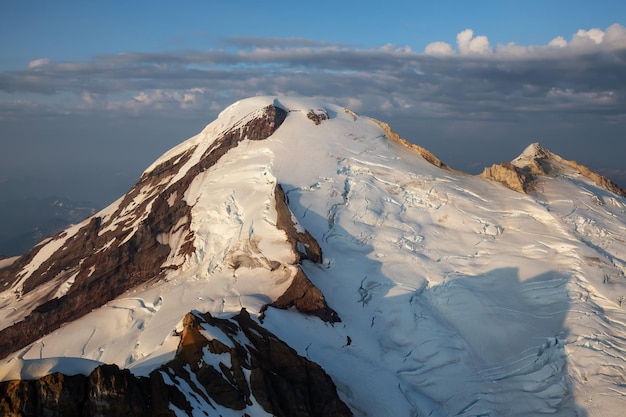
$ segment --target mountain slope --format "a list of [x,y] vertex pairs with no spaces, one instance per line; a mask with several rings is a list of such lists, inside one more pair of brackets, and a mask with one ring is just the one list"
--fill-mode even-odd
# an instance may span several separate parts
[[[626,294],[626,201],[617,188],[613,190],[543,149],[542,161],[553,170],[524,171],[539,155],[537,146],[524,152],[508,169],[532,177],[532,186],[515,192],[502,184],[452,171],[431,154],[394,136],[386,125],[335,106],[307,99],[260,97],[234,103],[198,135],[170,150],[146,170],[138,184],[117,202],[86,221],[43,243],[0,272],[0,354],[6,357],[0,366],[0,379],[33,378],[64,369],[89,375],[100,364],[114,364],[144,378],[180,356],[183,319],[191,310],[227,320],[245,309],[262,327],[329,373],[340,397],[355,415],[535,415],[539,414],[617,416],[625,401],[626,318],[621,304]],[[207,406],[197,399],[204,388],[181,389],[177,388],[187,407],[171,401],[165,408],[181,416]],[[275,412],[253,393],[251,404],[233,414]],[[219,331],[204,337],[232,347],[233,340]],[[214,369],[237,369],[227,359],[215,359]]]

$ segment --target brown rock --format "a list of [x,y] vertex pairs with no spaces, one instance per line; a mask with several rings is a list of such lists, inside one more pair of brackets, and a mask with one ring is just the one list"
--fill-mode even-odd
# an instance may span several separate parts
[[294,307],[302,313],[314,315],[329,323],[341,322],[340,318],[336,312],[328,306],[324,297],[320,290],[308,279],[300,267],[298,267],[297,272],[287,290],[275,301],[269,305],[273,307],[283,309]]
[[495,164],[490,167],[485,168],[483,172],[479,176],[483,178],[500,182],[511,189],[522,193],[526,193],[530,191],[532,183],[532,176],[523,174],[519,169],[509,162],[504,162],[500,164]]
[[[299,258],[297,261],[299,264],[301,259],[307,259],[317,263],[322,263],[323,260],[322,251],[318,243],[308,231],[302,232],[298,231],[292,219],[292,214],[288,206],[287,198],[280,184],[277,184],[275,188],[275,204],[277,212],[277,227],[286,232],[288,241],[292,244],[293,252],[297,254]],[[300,248],[304,248],[303,252]]]
[[[231,319],[217,319],[208,314],[190,313],[184,318],[180,344],[175,359],[152,372],[148,378],[138,377],[114,365],[103,365],[95,369],[88,377],[80,375],[70,377],[59,374],[48,375],[36,381],[14,381],[0,382],[0,416],[157,416],[170,417],[175,414],[169,409],[171,404],[190,415],[199,407],[206,411],[214,410],[214,404],[240,411],[252,403],[251,396],[268,412],[277,416],[352,416],[351,411],[338,397],[334,383],[320,366],[300,356],[290,347],[256,322],[243,310]],[[212,327],[220,330],[228,340],[207,339],[201,332]]]
[[307,118],[314,122],[315,125],[319,125],[324,120],[330,119],[329,118],[329,116],[326,110],[322,109],[309,109],[307,113]]
[[433,165],[448,171],[462,174],[463,173],[450,167],[443,163],[439,158],[429,151],[422,147],[411,143],[402,138],[390,129],[392,128],[388,124],[372,118],[371,120],[378,125],[384,130],[387,137],[394,141],[399,143],[408,148],[416,151],[428,162]]

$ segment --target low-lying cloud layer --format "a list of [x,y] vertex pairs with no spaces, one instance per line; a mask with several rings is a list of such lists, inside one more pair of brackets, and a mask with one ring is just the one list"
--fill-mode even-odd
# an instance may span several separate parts
[[218,109],[239,98],[257,94],[293,94],[324,97],[354,107],[358,111],[408,112],[424,117],[463,118],[513,118],[525,113],[550,111],[577,117],[581,114],[591,114],[621,121],[626,111],[626,28],[616,24],[606,29],[580,30],[568,40],[560,36],[542,46],[491,45],[486,36],[477,35],[470,29],[459,32],[455,46],[442,42],[432,42],[420,53],[405,47],[385,46],[374,49],[360,49],[340,44],[302,39],[232,38],[223,40],[220,49],[158,53],[131,52],[99,56],[84,62],[57,62],[45,57],[32,60],[24,70],[0,73],[1,118],[5,118],[20,112],[80,112],[95,110],[142,112],[151,111],[164,112],[171,116],[178,111]]
[[[56,120],[60,117],[93,123],[99,119],[115,120],[116,128],[108,125],[109,148],[122,147],[128,160],[139,165],[129,171],[134,175],[160,153],[187,136],[176,136],[150,148],[155,154],[146,151],[145,143],[140,141],[131,146],[128,138],[135,134],[147,117],[164,125],[153,127],[155,137],[166,130],[177,131],[173,125],[194,122],[194,128],[210,122],[221,109],[239,99],[255,95],[285,94],[318,97],[385,120],[403,136],[432,150],[448,163],[460,169],[477,171],[485,165],[513,158],[531,141],[540,141],[562,155],[606,170],[618,179],[625,168],[622,157],[626,152],[623,136],[626,126],[626,28],[615,24],[605,29],[582,29],[567,38],[559,36],[544,45],[492,44],[487,37],[470,29],[458,33],[455,45],[443,42],[431,42],[423,51],[392,45],[368,49],[337,43],[297,38],[269,38],[237,37],[224,39],[214,48],[203,50],[179,50],[167,52],[129,52],[97,56],[80,62],[56,62],[53,57],[37,57],[21,70],[0,72],[0,126],[4,125],[3,138],[19,140],[21,125],[32,129],[44,120]],[[12,161],[20,158],[16,149],[13,155],[6,153],[5,171],[19,166]],[[48,135],[55,135],[47,125],[39,130]],[[90,136],[83,134],[79,139],[88,143]],[[38,163],[45,164],[47,155],[42,154]],[[0,178],[9,175],[0,168]],[[71,157],[60,155],[57,162]]]

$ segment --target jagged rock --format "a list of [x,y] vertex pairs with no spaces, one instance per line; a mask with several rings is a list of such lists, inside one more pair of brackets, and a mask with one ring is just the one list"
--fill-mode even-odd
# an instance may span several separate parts
[[254,321],[247,311],[243,310],[231,320],[235,322],[251,343],[252,349],[239,343],[231,325],[227,321],[213,318],[209,319],[209,323],[218,327],[228,335],[236,348],[230,352],[242,353],[247,350],[248,358],[242,357],[241,364],[249,363],[251,368],[250,383],[252,394],[268,413],[278,416],[348,416],[352,414],[346,405],[337,397],[335,384],[319,365],[300,356],[290,347]]
[[316,124],[314,125],[319,125],[323,120],[327,120],[329,117],[327,111],[323,109],[310,109],[307,113],[307,118],[314,122]]
[[0,415],[5,416],[37,416],[37,393],[35,381],[17,381],[12,381],[0,382]]
[[[188,373],[184,367],[188,366],[195,375],[198,382],[215,402],[225,407],[237,410],[241,410],[251,403],[249,399],[250,391],[248,387],[240,365],[238,352],[232,352],[230,348],[217,340],[209,340],[201,334],[202,324],[206,322],[199,313],[194,314],[188,313],[183,320],[183,330],[181,334],[181,338],[175,359],[167,364],[164,368],[167,372],[172,369],[176,375],[182,375],[185,380]],[[204,361],[205,350],[208,346],[210,353],[218,354],[230,354],[231,358],[236,357],[232,369],[217,369]],[[193,384],[193,380],[188,382]]]
[[626,198],[626,189],[622,188],[606,177],[596,173],[592,171],[587,167],[583,165],[579,164],[575,161],[566,161],[573,167],[582,175],[592,180],[596,184],[602,188],[622,196]]
[[[80,375],[68,376],[58,373],[51,374],[34,381],[27,380],[0,382],[0,415],[5,416],[86,417],[97,416],[170,416],[174,415],[160,399],[167,398],[163,391],[155,390],[154,378],[137,378],[127,370],[120,370],[116,365],[104,365],[97,368],[88,376]],[[165,385],[161,383],[162,388],[167,389]]]
[[528,192],[530,189],[532,177],[524,174],[515,166],[512,163],[506,162],[499,164],[495,164],[490,167],[485,168],[483,172],[479,176],[483,178],[500,182],[512,190],[524,193]]
[[526,148],[522,154],[511,163],[505,162],[488,167],[479,175],[484,178],[497,181],[516,191],[523,192],[532,191],[538,176],[556,175],[564,169],[571,168],[576,172],[590,179],[600,187],[626,197],[626,191],[618,186],[607,178],[596,173],[585,166],[573,161],[566,160],[544,148],[538,143],[533,143]]
[[444,169],[448,171],[462,174],[463,173],[450,167],[444,163],[435,155],[426,149],[418,145],[409,142],[402,138],[390,129],[392,128],[388,124],[375,119],[371,118],[372,121],[380,126],[384,130],[386,135],[391,139],[399,143],[408,148],[412,149],[416,151],[427,161],[431,164],[440,168]]
[[323,261],[322,251],[318,243],[307,230],[299,231],[293,221],[292,214],[287,204],[287,198],[281,185],[277,184],[275,188],[275,204],[277,212],[277,227],[286,232],[288,241],[292,244],[293,252],[298,255],[297,263],[300,263],[301,259],[307,259],[319,264]]
[[35,384],[36,391],[38,392],[38,415],[51,416],[78,416],[82,415],[82,409],[84,405],[83,399],[86,398],[86,377],[82,375],[66,376],[59,373],[55,373],[40,378]]
[[[306,276],[303,270],[299,266],[290,285],[283,295],[268,306],[284,309],[294,307],[301,312],[314,315],[325,321],[333,323],[341,321],[337,313],[328,306],[322,293]],[[277,227],[287,233],[287,240],[291,243],[293,252],[297,254],[297,263],[304,259],[310,260],[316,263],[321,263],[323,259],[321,248],[313,236],[306,230],[299,231],[293,220],[292,214],[287,204],[287,198],[281,186],[277,184],[275,188],[275,201],[277,213]],[[262,314],[267,309],[267,305],[263,307]]]
[[581,175],[588,178],[594,182],[597,186],[622,196],[626,197],[626,190],[616,184],[606,177],[596,173],[587,167],[573,160],[566,160],[561,157],[546,150],[544,150],[548,155],[545,160],[550,159],[573,169]]
[[149,407],[149,401],[145,395],[145,384],[142,383],[142,379],[137,378],[127,370],[121,370],[115,365],[103,365],[96,368],[89,376],[87,386],[87,393],[84,408],[85,414],[93,416],[122,415],[127,415],[138,416],[145,415]]
[[341,322],[340,318],[336,312],[328,306],[324,297],[320,290],[308,279],[299,266],[291,284],[283,295],[269,305],[273,307],[283,309],[294,307],[302,313],[314,315],[329,323]]
[[[242,311],[230,319],[221,319],[196,312],[185,315],[178,351],[174,359],[151,373],[149,377],[139,377],[114,365],[100,365],[87,377],[82,375],[70,376],[55,373],[33,381],[24,380],[0,382],[0,416],[174,416],[169,404],[194,416],[194,408],[184,396],[190,388],[204,410],[215,409],[215,404],[242,412],[255,401],[267,412],[276,416],[296,417],[323,416],[352,416],[351,410],[339,399],[334,383],[319,365],[300,356],[290,347],[256,322],[246,311]],[[211,328],[219,329],[228,340],[209,339],[205,336]]]

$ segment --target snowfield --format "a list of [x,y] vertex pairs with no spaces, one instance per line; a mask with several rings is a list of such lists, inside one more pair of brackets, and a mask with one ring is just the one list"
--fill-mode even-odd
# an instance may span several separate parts
[[[269,103],[290,111],[282,126],[266,140],[242,142],[193,180],[183,199],[191,206],[195,253],[186,256],[173,249],[165,265],[180,265],[161,280],[134,289],[0,361],[0,380],[35,378],[50,372],[88,373],[100,363],[113,363],[144,376],[175,356],[184,314],[195,310],[226,318],[245,308],[253,316],[286,291],[294,272],[294,255],[283,231],[276,227],[275,186],[281,184],[298,227],[309,231],[322,247],[323,263],[302,262],[302,268],[342,320],[334,325],[293,310],[267,309],[263,325],[302,355],[321,365],[337,385],[340,397],[357,416],[602,416],[623,416],[626,405],[626,199],[601,188],[575,170],[564,165],[550,175],[539,177],[534,191],[523,195],[496,182],[435,167],[413,150],[389,138],[376,122],[340,107],[309,99],[282,97],[257,97],[233,104],[199,134],[171,150],[147,169],[147,173],[171,158],[195,147],[193,154],[178,174],[166,180],[173,184],[184,175],[222,132],[238,123],[243,124]],[[0,328],[6,327],[26,316],[36,305],[33,299],[50,288],[18,298],[19,286],[51,252],[61,249],[64,239],[46,242],[16,285],[0,293]],[[182,243],[182,233],[159,236],[160,242],[177,249]],[[307,115],[310,109],[329,117],[316,125]],[[111,216],[120,200],[95,216]],[[519,164],[533,155],[533,146],[520,155]],[[74,282],[65,276],[63,292]],[[249,412],[263,413],[257,403]],[[209,336],[227,342],[218,333]]]

